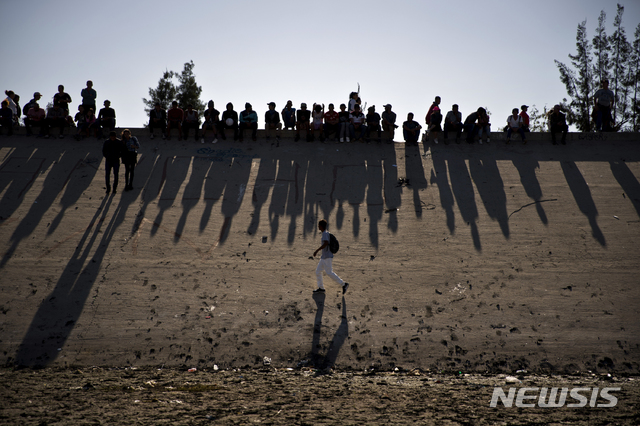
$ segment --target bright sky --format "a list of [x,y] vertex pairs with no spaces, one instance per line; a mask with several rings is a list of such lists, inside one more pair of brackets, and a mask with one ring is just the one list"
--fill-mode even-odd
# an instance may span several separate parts
[[[3,64],[0,73],[3,90],[11,89],[21,96],[21,106],[28,102],[36,90],[43,94],[43,100],[50,101],[61,83],[73,99],[70,111],[75,111],[81,100],[80,92],[90,78],[98,94],[98,109],[107,98],[117,112],[117,127],[142,127],[147,121],[142,100],[157,83],[165,69],[181,71],[185,62],[194,60],[196,81],[203,88],[202,101],[214,100],[218,111],[231,101],[239,112],[249,101],[258,112],[261,126],[268,101],[275,101],[280,111],[289,98],[297,108],[301,102],[344,104],[360,82],[362,101],[382,112],[382,105],[390,102],[401,121],[412,111],[421,122],[435,96],[440,95],[445,113],[456,102],[465,116],[482,105],[490,109],[493,124],[504,123],[512,108],[525,104],[551,107],[566,95],[553,59],[568,63],[568,54],[575,53],[576,26],[586,18],[589,40],[593,37],[600,10],[607,12],[607,32],[610,36],[616,11],[615,1],[573,0],[498,1],[386,0],[304,2],[300,1],[216,0],[113,0],[106,2],[71,0],[1,0],[0,7]],[[625,1],[623,24],[630,42],[640,17],[640,1]]]

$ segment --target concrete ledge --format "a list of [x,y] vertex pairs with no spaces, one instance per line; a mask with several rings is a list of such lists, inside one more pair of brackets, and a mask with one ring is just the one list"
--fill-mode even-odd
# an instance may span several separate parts
[[[640,133],[634,132],[602,132],[598,133],[594,132],[585,133],[577,132],[569,132],[567,135],[567,141],[600,141],[604,142],[613,140],[618,141],[636,141],[640,142]],[[527,141],[546,141],[551,142],[551,134],[548,132],[531,132],[526,134]],[[146,128],[129,128],[134,136],[138,138],[148,136],[150,131]],[[506,141],[506,132],[491,132],[491,141]],[[292,130],[283,130],[281,133],[281,139],[294,139],[296,132]],[[24,126],[14,128],[14,136],[26,135],[26,130]],[[395,143],[405,143],[402,139],[402,132],[399,128],[395,133]],[[64,131],[65,135],[75,135],[76,131],[76,127],[67,127]],[[267,131],[260,128],[257,132],[258,139],[266,139]],[[512,143],[520,143],[520,138],[519,134],[513,134],[511,138]],[[250,140],[251,130],[245,130],[245,141]],[[449,142],[455,141],[455,132],[449,132]],[[173,140],[177,140],[177,130],[173,129],[171,133]],[[389,136],[387,132],[382,132],[382,141],[387,140]],[[315,142],[319,142],[320,131],[315,131]],[[438,137],[440,144],[444,141],[442,131]],[[119,127],[114,130],[119,134],[126,128]],[[232,139],[233,133],[232,131],[227,130],[226,135]],[[275,137],[275,131],[270,129],[269,133],[272,139]],[[156,137],[160,137],[161,133],[158,129],[154,129]],[[306,136],[306,131],[301,131],[301,142]],[[190,138],[194,140],[194,132],[192,128],[190,131]],[[372,139],[374,142],[377,138],[377,133],[372,133]],[[561,139],[561,133],[556,134],[558,142]],[[211,137],[211,131],[208,131],[208,137]],[[106,139],[108,131],[104,130]],[[200,136],[203,132],[199,130]],[[34,132],[34,137],[38,137]]]

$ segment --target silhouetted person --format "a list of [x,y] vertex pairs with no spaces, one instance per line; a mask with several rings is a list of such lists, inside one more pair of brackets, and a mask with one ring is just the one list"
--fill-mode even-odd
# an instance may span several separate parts
[[549,124],[552,140],[553,145],[557,144],[556,140],[555,133],[562,132],[562,137],[561,142],[563,145],[566,144],[566,137],[568,130],[568,126],[566,122],[566,116],[560,110],[560,105],[555,104],[554,108],[549,114]]
[[113,187],[113,193],[117,194],[118,179],[120,163],[120,159],[123,155],[124,147],[122,140],[118,139],[115,131],[111,131],[109,135],[109,139],[106,140],[103,145],[103,155],[105,159],[105,172],[106,194],[110,194],[111,190],[110,176],[112,169],[114,174]]

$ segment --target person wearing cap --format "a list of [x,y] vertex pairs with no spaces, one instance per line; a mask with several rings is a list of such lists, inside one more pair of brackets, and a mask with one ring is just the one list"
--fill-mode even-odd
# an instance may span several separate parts
[[330,134],[334,133],[336,141],[338,139],[339,131],[339,114],[334,109],[334,104],[330,103],[328,106],[328,111],[324,113],[324,135],[325,139],[328,139]]
[[245,105],[245,110],[240,112],[239,121],[239,141],[242,142],[244,137],[244,129],[252,129],[252,140],[255,141],[257,140],[257,136],[258,118],[256,112],[252,110],[252,106],[248,101]]
[[107,129],[111,131],[115,130],[116,124],[116,114],[114,109],[110,107],[111,104],[109,100],[105,100],[103,104],[105,108],[101,108],[97,117],[98,125],[100,129]]
[[106,194],[110,194],[112,189],[110,181],[110,177],[112,170],[114,175],[113,186],[113,194],[117,193],[119,169],[120,167],[120,159],[123,155],[126,148],[122,140],[117,138],[116,132],[112,130],[109,134],[109,138],[103,144],[102,152],[105,159],[105,172]]
[[223,140],[226,140],[225,129],[233,129],[234,133],[234,141],[238,140],[238,116],[237,112],[233,110],[233,105],[230,101],[226,106],[226,110],[222,114],[222,125],[221,136]]
[[265,127],[266,139],[269,140],[270,138],[270,131],[275,129],[276,133],[276,140],[280,140],[280,132],[282,128],[282,124],[280,120],[280,114],[275,110],[276,106],[275,102],[271,102],[267,104],[269,109],[265,112]]
[[96,103],[97,93],[95,89],[93,89],[93,83],[90,79],[86,83],[86,88],[81,90],[82,104],[85,111],[89,111],[89,108],[93,108],[94,112],[96,109]]
[[307,133],[307,141],[311,141],[310,123],[311,115],[311,111],[307,109],[306,103],[301,103],[300,109],[296,113],[297,118],[296,123],[296,135],[294,139],[295,141],[299,141],[300,137],[300,130],[305,130]]
[[292,101],[288,100],[285,107],[281,113],[284,124],[283,126],[284,130],[291,128],[291,130],[295,130],[296,126],[296,109],[292,107]]
[[178,107],[178,102],[173,100],[172,104],[172,108],[167,112],[167,139],[170,140],[170,133],[172,128],[177,128],[179,136],[179,141],[182,140],[182,124],[184,117],[184,111]]
[[28,111],[32,108],[35,103],[38,103],[42,96],[39,92],[35,92],[33,95],[33,99],[32,99],[26,104],[24,106],[22,110],[23,114],[25,116],[25,120],[28,113]]
[[149,110],[149,123],[148,127],[150,132],[150,138],[153,139],[154,137],[154,129],[159,128],[162,133],[162,138],[165,139],[166,137],[167,123],[167,115],[166,111],[162,108],[159,102],[156,102],[153,109]]
[[395,134],[395,131],[399,126],[395,124],[397,118],[396,114],[392,110],[392,106],[393,105],[389,104],[384,105],[384,110],[381,116],[382,122],[382,129],[390,136],[386,143],[393,143],[394,138]]
[[375,106],[368,107],[368,112],[366,116],[367,129],[366,132],[366,139],[368,143],[370,140],[370,135],[372,131],[376,131],[378,135],[378,143],[382,142],[381,141],[381,128],[380,124],[381,118],[379,114],[375,110]]
[[212,143],[217,143],[217,135],[220,128],[220,115],[219,111],[214,108],[214,103],[211,99],[208,103],[208,109],[204,113],[204,122],[202,128],[202,136],[201,143],[205,143],[205,139],[207,130],[212,130],[214,135]]
[[456,143],[459,144],[462,131],[463,127],[462,122],[462,115],[457,104],[452,105],[452,110],[448,112],[445,118],[443,133],[444,143],[448,145],[448,131],[456,131]]
[[189,129],[193,128],[195,131],[195,140],[198,140],[198,135],[200,124],[199,116],[198,111],[193,109],[193,105],[188,103],[187,108],[184,112],[184,117],[182,126],[184,139],[187,140],[189,133]]
[[562,132],[562,137],[561,142],[564,146],[566,143],[566,138],[568,131],[568,127],[566,123],[566,116],[560,110],[560,105],[556,104],[553,109],[548,115],[549,121],[549,126],[552,139],[552,144],[557,145],[555,133]]
[[530,118],[528,114],[527,115],[528,106],[526,105],[522,105],[521,107],[521,111],[519,115],[522,119],[523,124],[522,128],[524,132],[530,132],[529,126],[530,124]]

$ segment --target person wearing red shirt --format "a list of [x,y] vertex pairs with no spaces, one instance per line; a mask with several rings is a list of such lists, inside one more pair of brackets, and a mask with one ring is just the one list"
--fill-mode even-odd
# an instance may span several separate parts
[[324,113],[324,129],[325,139],[327,139],[331,133],[334,133],[336,142],[338,138],[339,128],[339,114],[334,110],[334,106],[331,102],[328,106],[328,111]]
[[179,133],[179,140],[182,140],[182,124],[184,117],[184,111],[178,107],[178,102],[173,100],[172,104],[172,108],[167,112],[167,139],[170,140],[170,132],[172,128],[177,128]]
[[522,128],[524,132],[530,132],[529,126],[530,120],[529,116],[527,113],[528,106],[526,105],[522,105],[521,107],[521,111],[519,115],[521,118],[522,116],[522,121],[523,123]]

